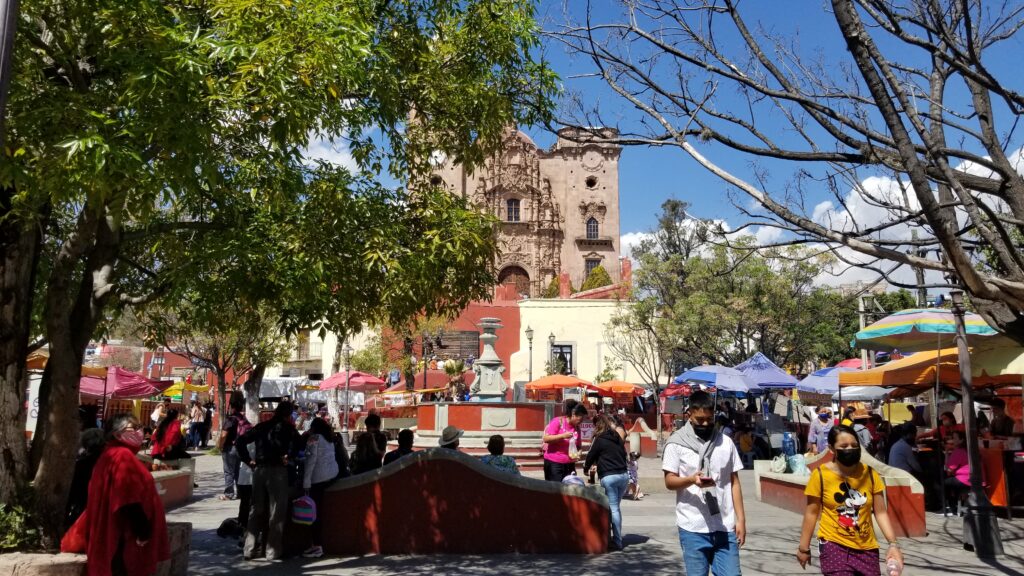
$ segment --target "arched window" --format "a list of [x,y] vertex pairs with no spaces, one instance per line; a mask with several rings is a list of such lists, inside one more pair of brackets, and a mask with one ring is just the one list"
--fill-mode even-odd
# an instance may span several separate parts
[[520,222],[520,200],[516,199],[508,199],[506,202],[506,221],[511,222]]
[[597,239],[599,235],[599,224],[595,218],[591,217],[586,224],[586,235],[587,239]]

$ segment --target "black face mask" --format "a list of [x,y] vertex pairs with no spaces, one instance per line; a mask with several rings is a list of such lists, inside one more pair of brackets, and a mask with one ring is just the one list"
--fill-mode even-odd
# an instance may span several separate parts
[[845,466],[853,466],[859,463],[861,458],[861,452],[859,448],[854,448],[852,449],[842,449],[836,450],[836,460],[841,464]]
[[690,423],[696,435],[704,441],[710,440],[713,433],[714,427],[713,425],[699,425]]

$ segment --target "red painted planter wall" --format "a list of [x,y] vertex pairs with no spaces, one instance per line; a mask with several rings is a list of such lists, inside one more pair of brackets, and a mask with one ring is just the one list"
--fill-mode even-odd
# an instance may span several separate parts
[[339,555],[381,554],[488,553],[603,553],[607,549],[609,514],[607,506],[599,501],[574,494],[572,489],[539,480],[510,476],[505,481],[498,471],[481,471],[484,465],[463,454],[443,453],[438,449],[417,453],[376,472],[340,481],[328,490],[322,510],[327,511],[323,517],[324,548],[327,553]]

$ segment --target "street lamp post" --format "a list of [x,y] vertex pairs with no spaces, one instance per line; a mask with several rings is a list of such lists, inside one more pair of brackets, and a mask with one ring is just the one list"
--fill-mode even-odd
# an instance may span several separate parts
[[970,360],[970,356],[964,319],[963,292],[958,289],[950,292],[957,333],[958,361],[960,372],[964,424],[967,441],[967,451],[970,476],[970,485],[967,510],[964,514],[964,525],[963,529],[965,549],[973,549],[979,558],[992,558],[1004,554],[997,519],[994,509],[985,492],[982,485],[981,460],[975,416]]
[[528,377],[529,381],[533,382],[532,371],[532,345],[534,333],[533,329],[529,325],[525,331],[528,342],[528,348],[529,352],[528,361],[529,362]]
[[428,343],[430,336],[428,332],[424,332],[422,336],[422,344],[421,348],[422,352],[422,360],[424,364],[423,371],[423,389],[427,389],[428,387],[427,383],[428,373],[427,374],[428,366],[427,353]]
[[348,432],[349,411],[350,403],[350,363],[353,350],[347,342],[342,352],[346,372],[345,389],[345,393],[342,428],[344,438],[347,442]]
[[550,333],[548,338],[549,346],[549,369],[555,374],[555,359],[554,348],[555,336],[552,331],[552,333]]

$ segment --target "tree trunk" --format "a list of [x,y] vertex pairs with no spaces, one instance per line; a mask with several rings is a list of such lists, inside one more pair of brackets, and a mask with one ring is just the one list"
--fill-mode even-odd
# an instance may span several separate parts
[[224,399],[226,395],[226,369],[224,369],[220,366],[216,364],[215,369],[217,380],[217,397],[216,404],[219,408],[219,410],[222,420],[227,416],[227,407],[225,406]]
[[22,494],[28,478],[28,452],[25,437],[25,393],[27,385],[27,371],[25,367],[30,330],[34,278],[41,242],[40,226],[26,226],[10,214],[10,200],[14,190],[5,188],[0,194],[0,207],[6,218],[0,221],[0,502],[15,503]]
[[262,364],[257,364],[252,369],[243,385],[246,401],[246,415],[250,422],[255,425],[259,422],[259,391],[261,382],[267,366]]
[[80,371],[85,349],[103,313],[103,309],[113,293],[114,269],[120,236],[112,221],[86,204],[79,218],[76,229],[59,250],[49,277],[46,296],[46,330],[51,352],[40,388],[41,411],[31,452],[36,494],[36,514],[41,523],[43,547],[57,548],[65,509],[79,438],[78,416]]

